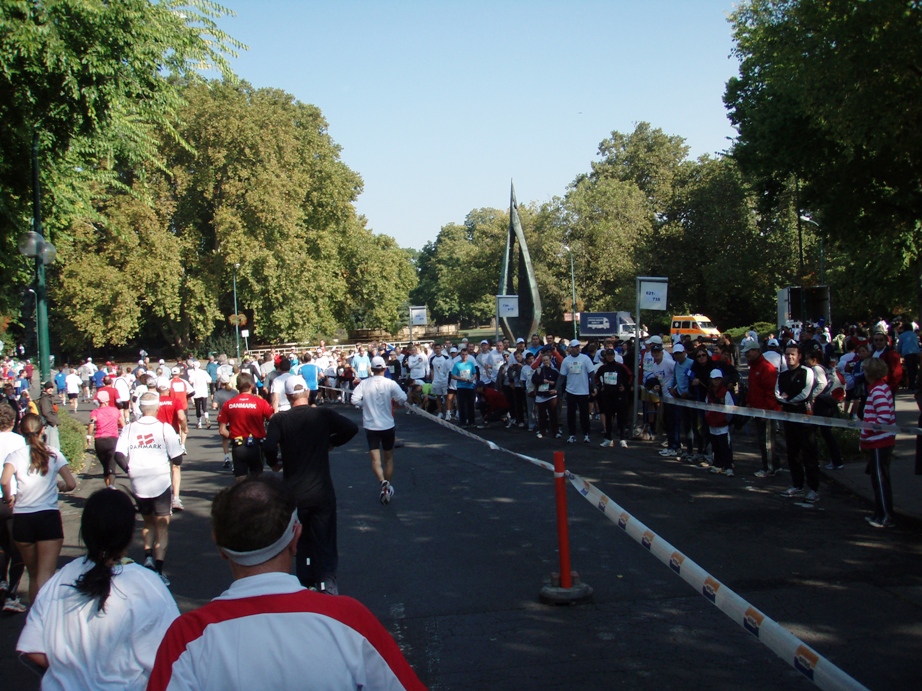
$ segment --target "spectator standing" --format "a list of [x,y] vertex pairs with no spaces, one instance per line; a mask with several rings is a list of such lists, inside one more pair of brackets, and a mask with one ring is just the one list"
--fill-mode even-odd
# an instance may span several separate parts
[[[890,472],[890,463],[896,435],[892,432],[862,429],[860,436],[860,448],[868,452],[868,460],[866,471],[870,476],[875,500],[875,513],[871,516],[866,517],[866,521],[874,528],[890,528],[894,526],[892,490]],[[880,359],[870,359],[864,369],[869,389],[863,418],[863,422],[885,425],[895,425],[895,411],[893,395],[887,382],[887,374],[885,362]]]

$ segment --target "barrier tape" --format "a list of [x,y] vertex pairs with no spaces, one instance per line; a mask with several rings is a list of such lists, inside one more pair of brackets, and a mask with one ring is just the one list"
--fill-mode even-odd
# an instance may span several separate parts
[[[695,562],[650,529],[591,483],[580,476],[566,471],[567,478],[577,491],[632,538],[646,549],[719,609],[821,689],[832,691],[868,691],[867,688],[707,572]],[[510,454],[544,469],[554,472],[554,466],[550,463],[507,449],[414,406],[409,411],[462,435],[488,445],[491,449]]]
[[896,425],[886,425],[813,415],[790,413],[779,411],[772,411],[755,408],[736,406],[730,406],[664,397],[659,400],[665,404],[694,409],[712,411],[773,420],[789,421],[814,425],[858,430],[866,429],[878,432],[882,431],[906,434],[915,436],[922,435],[922,428],[916,427],[907,427]]

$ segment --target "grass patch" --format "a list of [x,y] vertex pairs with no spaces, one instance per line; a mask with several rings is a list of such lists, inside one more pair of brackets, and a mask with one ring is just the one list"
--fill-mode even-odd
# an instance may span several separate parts
[[59,407],[59,424],[58,428],[62,452],[67,459],[71,470],[75,472],[83,469],[85,463],[86,435],[86,427],[68,412]]

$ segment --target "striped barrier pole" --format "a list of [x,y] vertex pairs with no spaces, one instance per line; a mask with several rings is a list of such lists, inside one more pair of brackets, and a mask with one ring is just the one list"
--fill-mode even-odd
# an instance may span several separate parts
[[568,528],[566,491],[567,487],[564,453],[557,450],[554,454],[554,470],[558,538],[560,569],[560,584],[562,588],[572,588],[572,583]]

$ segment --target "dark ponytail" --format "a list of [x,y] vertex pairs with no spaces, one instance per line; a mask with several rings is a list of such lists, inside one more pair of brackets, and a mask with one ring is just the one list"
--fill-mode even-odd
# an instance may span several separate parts
[[30,471],[36,471],[44,476],[48,473],[50,453],[42,438],[43,424],[41,416],[31,413],[24,415],[20,423],[20,431],[30,447]]
[[98,599],[98,611],[104,611],[106,601],[110,593],[114,565],[130,544],[133,538],[135,523],[135,506],[130,497],[121,491],[106,488],[98,490],[88,498],[81,519],[81,537],[87,549],[87,559],[93,562],[92,568],[80,576],[74,585],[79,592],[93,599]]

